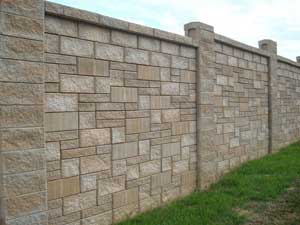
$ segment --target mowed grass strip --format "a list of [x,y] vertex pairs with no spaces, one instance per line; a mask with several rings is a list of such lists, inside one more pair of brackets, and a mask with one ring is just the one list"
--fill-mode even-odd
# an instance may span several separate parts
[[294,181],[300,178],[300,143],[295,143],[283,149],[278,153],[270,155],[258,160],[250,161],[234,171],[227,174],[216,184],[211,186],[210,190],[196,192],[187,197],[169,204],[163,207],[147,212],[127,221],[121,223],[118,225],[232,225],[245,223],[247,218],[238,214],[237,209],[242,209],[247,206],[251,202],[266,202],[271,201],[277,198],[287,191]]

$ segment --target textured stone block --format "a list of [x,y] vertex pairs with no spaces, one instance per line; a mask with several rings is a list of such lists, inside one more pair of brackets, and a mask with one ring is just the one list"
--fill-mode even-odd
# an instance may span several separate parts
[[0,117],[0,124],[2,128],[9,127],[25,127],[42,126],[43,124],[43,111],[42,106],[23,106],[19,105],[21,106],[1,106]]
[[167,110],[162,110],[162,122],[175,122],[180,120],[180,110],[178,109],[169,109]]
[[125,62],[131,63],[142,64],[148,65],[149,63],[149,52],[142,50],[127,48],[125,50]]
[[178,161],[173,163],[173,173],[175,174],[179,174],[189,170],[189,162],[186,160],[182,161]]
[[16,104],[29,105],[38,104],[42,104],[43,102],[43,87],[41,84],[37,84],[15,83],[0,83],[0,104],[11,105]]
[[160,80],[160,74],[159,67],[145,66],[140,66],[142,65],[138,66],[138,79],[149,80]]
[[80,181],[81,192],[85,192],[89,191],[94,190],[97,188],[97,175],[95,174],[85,174],[87,175],[82,175]]
[[96,206],[96,199],[97,201],[96,195],[96,191],[91,191],[89,192],[81,193],[77,195],[75,195],[68,197],[64,198],[63,204],[63,208],[65,215],[78,211],[89,208],[95,206]]
[[126,158],[133,157],[138,155],[138,147],[137,142],[128,142],[130,143],[118,144],[113,145],[113,154],[112,158],[115,160],[116,159],[121,159]]
[[113,210],[113,219],[114,223],[116,223],[129,218],[134,216],[138,213],[139,209],[138,205],[139,204],[135,203],[133,204],[132,204],[118,208]]
[[111,90],[111,96],[112,102],[137,102],[137,88],[133,88],[117,87],[112,87]]
[[167,157],[176,155],[180,154],[180,143],[175,142],[177,143],[173,143],[163,144],[162,147],[162,155],[163,157]]
[[68,177],[75,176],[79,175],[79,159],[77,158],[73,158],[75,159],[70,159],[62,160],[62,173],[63,177]]
[[172,56],[172,62],[171,66],[174,68],[183,69],[189,69],[189,60],[187,58],[183,57]]
[[73,94],[68,94],[52,93],[49,93],[45,94],[45,111],[48,112],[53,112],[72,111],[78,111],[78,100],[77,95]]
[[76,177],[73,177],[62,179],[51,181],[49,181],[47,186],[48,190],[48,200],[58,199],[59,198],[72,195],[77,194],[80,192],[79,180],[79,176],[74,176]]
[[81,220],[82,225],[96,225],[100,224],[105,225],[111,225],[112,223],[112,213],[113,212],[109,211],[102,214],[100,214],[86,218]]
[[174,44],[169,42],[162,41],[161,44],[161,50],[162,52],[174,55],[179,55],[179,45]]
[[109,64],[107,61],[91,59],[89,58],[79,58],[78,62],[79,64],[78,66],[79,74],[86,75],[107,76],[109,75]]
[[80,129],[95,128],[96,126],[95,112],[79,112],[79,127]]
[[151,109],[161,109],[170,108],[171,103],[171,99],[170,96],[151,96]]
[[45,31],[49,33],[58,34],[68,36],[76,37],[78,32],[77,29],[77,23],[74,21],[51,16],[46,16],[45,19]]
[[125,177],[123,174],[122,176],[118,176],[110,178],[98,180],[98,195],[101,196],[102,196],[117,192],[124,190],[125,190]]
[[143,178],[143,176],[147,176],[158,173],[161,171],[161,161],[159,160],[155,160],[146,162],[140,164],[140,174]]
[[20,128],[16,129],[12,129],[2,130],[0,131],[1,137],[1,148],[3,152],[6,151],[20,150],[33,149],[43,148],[44,146],[43,129],[41,128]]
[[162,95],[178,95],[180,94],[179,83],[169,82],[162,82],[161,85],[161,91]]
[[182,140],[182,146],[186,146],[195,145],[196,143],[196,135],[194,134],[184,134],[186,135],[182,135],[181,142]]
[[83,39],[105,43],[108,43],[110,39],[110,34],[109,30],[91,24],[83,23],[79,23],[79,37]]
[[120,143],[125,142],[125,127],[115,127],[117,128],[112,128],[112,141],[113,145],[115,143]]
[[152,51],[159,51],[160,47],[160,41],[155,39],[141,36],[139,38],[139,48]]
[[178,135],[185,134],[190,132],[190,126],[189,122],[185,121],[181,122],[172,123],[172,135]]
[[118,61],[122,62],[124,57],[124,49],[121,47],[113,45],[96,43],[96,58],[101,59],[116,61]]
[[163,186],[170,184],[172,180],[171,181],[172,176],[171,171],[167,171],[167,172],[156,174],[151,177],[151,180],[152,188],[155,188]]
[[169,55],[161,53],[152,52],[151,55],[151,64],[155,66],[168,67],[170,67],[171,63],[171,57]]
[[94,77],[84,76],[68,75],[64,74],[62,75],[61,76],[61,91],[64,92],[69,92],[88,93],[93,93],[95,92],[94,85]]
[[106,128],[108,129],[94,129],[80,130],[80,141],[81,147],[86,147],[90,146],[101,145],[110,144],[111,142],[111,138],[110,129]]
[[138,133],[149,132],[150,130],[150,119],[148,118],[138,118],[136,119],[126,119],[126,133],[129,134]]
[[151,110],[151,123],[161,123],[161,111],[159,110]]
[[132,47],[136,48],[137,46],[137,36],[132,34],[130,34],[123,32],[116,31],[112,31],[111,35],[112,43],[115,44],[128,47]]
[[73,130],[78,129],[78,113],[76,112],[60,112],[56,113],[46,113],[45,116],[45,130],[48,131],[56,131]]
[[107,77],[103,78],[97,77],[96,80],[96,93],[110,93],[111,79],[112,78],[105,78]]
[[93,42],[82,40],[74,38],[64,37],[62,36],[60,41],[61,45],[60,47],[61,51],[62,54],[78,56],[91,57],[95,56],[94,55],[94,46]]
[[150,140],[142,140],[144,141],[139,141],[139,155],[149,154],[150,152]]
[[51,161],[60,160],[60,146],[59,142],[48,142],[47,144],[46,142],[46,147],[45,151],[46,161]]
[[80,158],[80,170],[82,174],[84,174],[96,172],[110,169],[111,165],[111,155],[109,154],[102,154],[104,155],[99,155],[83,157]]
[[133,188],[131,189],[130,189],[116,193],[113,194],[113,208],[117,208],[133,203],[138,202],[138,195],[139,193],[138,188]]

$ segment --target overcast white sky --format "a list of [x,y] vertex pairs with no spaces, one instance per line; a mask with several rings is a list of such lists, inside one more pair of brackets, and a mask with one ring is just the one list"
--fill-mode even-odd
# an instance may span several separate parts
[[193,21],[199,21],[214,26],[215,32],[256,47],[258,40],[267,38],[277,41],[279,54],[294,60],[296,56],[300,56],[300,0],[51,0],[51,1],[74,7],[133,22],[153,27],[180,34],[184,33],[183,28],[184,24]]

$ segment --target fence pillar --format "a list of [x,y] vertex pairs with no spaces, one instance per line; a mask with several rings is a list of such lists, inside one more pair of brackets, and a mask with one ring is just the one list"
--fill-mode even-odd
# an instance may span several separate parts
[[215,159],[216,157],[216,153],[214,143],[214,138],[216,134],[216,125],[214,113],[214,95],[216,75],[215,72],[215,54],[214,47],[215,43],[214,38],[214,29],[212,26],[204,24],[200,22],[193,22],[185,25],[185,32],[186,36],[192,37],[198,45],[197,56],[197,133],[197,153],[198,173],[197,177],[198,181],[198,188],[202,189],[207,187],[210,184],[217,180],[217,167]]
[[24,224],[47,225],[47,220],[46,167],[45,162],[43,113],[44,75],[44,0],[1,0],[0,5],[0,104],[1,109],[0,122],[0,135],[1,139],[0,160],[0,224],[11,225]]
[[268,93],[269,107],[268,106],[269,114],[269,153],[275,152],[279,150],[280,131],[279,98],[280,98],[278,90],[278,76],[277,71],[278,67],[277,58],[277,43],[274,41],[265,39],[260,41],[259,42],[259,48],[269,52],[270,55],[268,64],[269,66],[269,89]]

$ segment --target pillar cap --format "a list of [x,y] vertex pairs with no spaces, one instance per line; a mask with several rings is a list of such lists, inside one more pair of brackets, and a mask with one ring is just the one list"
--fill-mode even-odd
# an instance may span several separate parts
[[270,39],[264,39],[262,40],[261,40],[258,42],[259,46],[260,49],[264,50],[277,54],[277,42]]
[[300,63],[300,56],[297,56],[296,58],[296,62],[299,63]]
[[185,32],[186,31],[193,29],[200,29],[205,30],[210,32],[214,32],[214,27],[210,25],[200,22],[198,22],[194,21],[196,22],[191,22],[184,25]]

